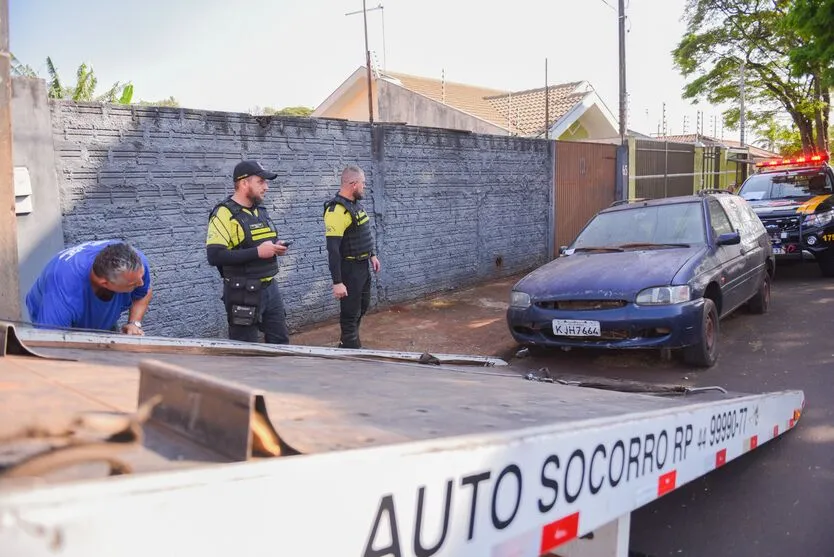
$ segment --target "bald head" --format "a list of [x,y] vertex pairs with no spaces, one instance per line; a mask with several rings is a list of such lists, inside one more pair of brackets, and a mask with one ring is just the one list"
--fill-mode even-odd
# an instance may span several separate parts
[[365,185],[365,175],[363,170],[359,167],[355,165],[349,165],[343,169],[341,175],[340,194],[348,199],[359,200],[363,198]]

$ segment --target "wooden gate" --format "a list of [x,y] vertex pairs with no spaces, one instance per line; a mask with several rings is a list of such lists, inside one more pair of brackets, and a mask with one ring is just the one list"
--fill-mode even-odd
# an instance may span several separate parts
[[578,142],[556,141],[555,195],[556,199],[555,230],[555,248],[557,256],[560,245],[569,245],[587,223],[598,211],[611,205],[615,199],[616,191],[616,145]]

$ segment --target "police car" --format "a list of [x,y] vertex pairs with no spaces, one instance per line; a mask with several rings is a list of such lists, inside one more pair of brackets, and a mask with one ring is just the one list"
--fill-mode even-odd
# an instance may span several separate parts
[[824,276],[834,277],[834,171],[829,164],[829,155],[825,153],[770,160],[757,163],[759,172],[750,176],[742,185],[738,193],[750,204],[761,220],[771,238],[774,255],[781,259],[790,258],[802,259],[807,254],[813,255]]

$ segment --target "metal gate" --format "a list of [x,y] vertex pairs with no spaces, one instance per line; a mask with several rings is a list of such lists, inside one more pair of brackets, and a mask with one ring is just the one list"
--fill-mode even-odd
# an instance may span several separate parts
[[694,189],[694,178],[695,146],[691,144],[675,143],[658,140],[637,140],[635,158],[636,167],[635,178],[635,197],[654,199],[693,194]]
[[611,205],[615,199],[616,183],[615,179],[617,146],[608,144],[556,141],[555,195],[556,199],[555,220],[555,247],[557,256],[559,246],[567,245],[572,242],[591,217],[600,210]]

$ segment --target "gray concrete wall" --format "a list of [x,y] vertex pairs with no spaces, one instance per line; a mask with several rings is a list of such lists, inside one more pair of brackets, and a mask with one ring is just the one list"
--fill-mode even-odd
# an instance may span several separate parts
[[381,253],[388,262],[380,279],[381,299],[394,302],[412,299],[436,292],[520,272],[542,263],[546,256],[548,231],[552,221],[548,216],[553,185],[550,159],[546,141],[541,141],[398,126],[382,126],[380,130],[382,149],[378,171],[384,184],[384,209],[378,227]]
[[23,168],[28,174],[32,190],[32,213],[17,215],[17,233],[21,308],[24,321],[29,319],[24,297],[40,272],[52,256],[63,248],[62,217],[56,173],[50,108],[45,82],[38,78],[12,78],[12,104],[13,165],[19,173]]
[[486,121],[482,120],[457,109],[381,79],[377,81],[379,120],[383,122],[398,123],[404,123],[413,126],[431,127],[458,130],[466,130],[481,134],[510,135],[505,129]]
[[280,237],[296,240],[287,257],[282,258],[278,281],[283,290],[291,328],[335,317],[338,307],[332,297],[323,232],[322,205],[337,189],[339,171],[352,162],[365,168],[368,181],[366,208],[371,215],[383,267],[373,290],[375,304],[401,301],[529,268],[545,261],[552,177],[546,142],[394,126],[376,128],[376,149],[372,151],[369,124],[313,119],[288,119],[180,109],[54,102],[53,127],[66,244],[120,236],[142,249],[151,260],[155,297],[146,321],[148,333],[172,336],[224,336],[226,330],[218,274],[204,259],[207,216],[214,204],[232,192],[231,169],[241,158],[256,158],[279,174],[266,197]]

